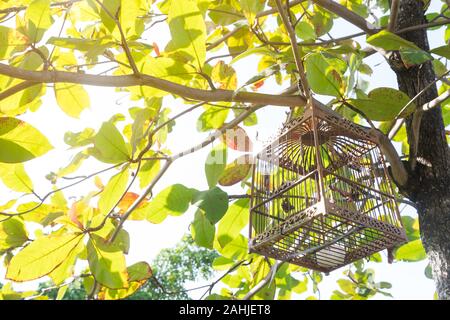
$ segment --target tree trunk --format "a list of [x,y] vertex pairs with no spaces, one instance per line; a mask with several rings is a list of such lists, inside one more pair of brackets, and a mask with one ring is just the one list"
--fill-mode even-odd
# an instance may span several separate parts
[[[440,299],[450,299],[450,150],[445,137],[445,129],[440,106],[424,113],[421,121],[417,155],[417,164],[413,167],[409,159],[409,177],[407,186],[400,188],[402,193],[416,203],[418,211],[422,241],[431,265],[433,277],[436,283],[437,292]],[[404,66],[398,55],[393,55],[390,62],[391,68],[396,72],[399,89],[407,94],[411,99],[415,96],[436,78],[431,62],[409,68]],[[415,0],[401,0],[396,29],[427,23],[423,9],[423,2]],[[418,30],[400,35],[404,38],[414,43],[421,48],[428,51],[429,45],[426,30]],[[423,104],[437,97],[437,89],[435,84],[416,100],[418,106]],[[407,131],[410,148],[413,143],[412,126],[412,116],[406,120]]]

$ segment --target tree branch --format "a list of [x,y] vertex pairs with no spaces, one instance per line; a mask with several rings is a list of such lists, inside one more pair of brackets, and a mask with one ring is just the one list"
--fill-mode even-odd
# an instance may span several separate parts
[[270,271],[263,280],[262,280],[245,295],[242,299],[243,300],[249,300],[261,290],[268,284],[272,281],[276,273],[283,262],[279,261],[276,261],[272,266]]
[[303,91],[308,100],[311,98],[311,94],[307,80],[301,56],[297,45],[297,41],[295,31],[290,21],[288,16],[289,12],[285,12],[280,0],[276,0],[276,4],[284,25],[288,33],[296,65],[298,72],[299,72],[302,88]]
[[397,19],[398,12],[400,1],[401,0],[391,0],[391,5],[390,12],[389,23],[387,29],[387,30],[391,32],[395,31],[395,27]]
[[245,119],[257,110],[263,106],[257,105],[250,108],[246,111],[242,113],[232,121],[224,125],[215,133],[202,142],[193,147],[186,150],[182,152],[178,153],[167,159],[165,164],[158,173],[147,188],[144,191],[135,201],[122,216],[120,221],[110,238],[109,243],[113,242],[117,236],[123,225],[130,215],[151,192],[156,184],[162,177],[169,168],[174,161],[207,146],[221,136],[225,131],[234,127]]
[[[16,6],[18,7],[13,7],[2,9],[0,10],[0,14],[4,14],[15,13],[25,10],[29,7],[26,6]],[[72,0],[68,1],[56,2],[50,4],[51,7],[65,6],[69,6],[73,4],[74,3],[82,1],[83,0]]]
[[365,19],[354,12],[339,4],[331,0],[313,0],[313,2],[326,9],[336,14],[347,21],[356,26],[368,34],[375,34],[379,30],[373,25],[365,20]]
[[39,83],[37,83],[33,81],[30,81],[26,80],[2,92],[0,92],[0,101],[4,100],[4,99],[26,89],[35,85]]
[[440,95],[434,99],[425,104],[418,109],[418,111],[422,111],[424,112],[429,110],[433,108],[438,106],[449,98],[450,98],[450,89],[448,89]]
[[96,75],[61,71],[31,71],[14,67],[0,63],[0,74],[15,78],[42,83],[58,83],[63,82],[97,86],[114,87],[147,86],[162,90],[179,96],[195,100],[209,102],[218,102],[220,101],[250,103],[279,106],[288,106],[293,107],[306,105],[306,99],[299,95],[283,96],[278,95],[249,92],[240,92],[236,93],[231,90],[205,90],[192,88],[148,75],[142,74],[138,77],[133,75],[113,76]]
[[124,33],[120,22],[119,19],[108,10],[101,1],[97,0],[95,0],[96,2],[105,12],[116,24],[118,28],[121,38],[122,47],[124,50],[126,55],[134,74],[138,76],[140,73],[133,58],[127,42],[126,37]]

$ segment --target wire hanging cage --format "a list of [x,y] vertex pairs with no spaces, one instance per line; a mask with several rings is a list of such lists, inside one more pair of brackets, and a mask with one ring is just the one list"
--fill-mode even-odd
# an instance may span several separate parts
[[365,128],[345,119],[330,109],[319,104],[314,104],[307,108],[303,116],[295,119],[286,124],[277,138],[258,154],[253,168],[250,219],[249,227],[250,231],[249,244],[250,251],[280,260],[323,272],[329,272],[379,251],[392,248],[407,241],[385,163],[375,135]]

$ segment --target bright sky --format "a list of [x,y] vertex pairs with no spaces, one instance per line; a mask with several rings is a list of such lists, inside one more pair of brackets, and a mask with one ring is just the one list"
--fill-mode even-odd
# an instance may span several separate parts
[[[67,164],[75,153],[69,150],[63,141],[65,131],[77,132],[87,127],[97,129],[114,114],[121,113],[128,115],[127,109],[137,104],[128,100],[123,93],[117,93],[113,88],[87,87],[91,100],[91,108],[83,112],[79,120],[70,118],[58,109],[50,87],[38,112],[26,114],[20,117],[37,128],[47,136],[55,149],[44,156],[27,163],[26,168],[35,185],[36,192],[42,196],[52,189],[52,185],[45,179],[45,175]],[[162,224],[154,225],[146,221],[138,222],[129,221],[124,225],[131,235],[131,248],[127,258],[128,265],[138,261],[146,260],[150,262],[161,249],[174,246],[189,229],[189,224],[193,219],[194,211],[190,210],[181,217],[168,217]],[[394,286],[390,291],[396,299],[432,299],[434,292],[434,282],[424,277],[424,271],[427,261],[416,263],[397,262],[391,265],[386,262],[369,264],[376,272],[376,281],[388,281]],[[177,183],[203,190],[208,189],[204,172],[204,163],[210,148],[205,148],[174,163],[157,185],[154,194],[165,187]],[[167,146],[174,152],[183,150],[188,146],[193,145],[205,138],[205,134],[196,131],[196,121],[202,110],[198,109],[177,121],[173,133],[169,135]],[[286,109],[278,107],[268,107],[258,112],[258,126],[246,128],[247,132],[254,142],[256,152],[261,144],[256,141],[257,131],[260,141],[264,141],[275,134],[284,120]],[[371,88],[386,86],[397,88],[395,76],[380,56],[375,54],[365,61],[373,67],[374,73],[370,80]],[[252,56],[236,63],[234,67],[238,72],[238,79],[240,84],[244,83],[248,76],[256,73],[256,58]],[[343,277],[343,267],[326,277],[320,286],[322,299],[329,299],[332,291],[337,289],[336,279]],[[170,36],[164,24],[159,24],[159,29],[148,34],[148,43],[156,42],[162,49]],[[76,174],[82,175],[89,174],[106,166],[94,160],[85,163]],[[85,193],[95,188],[92,180],[68,191],[67,195],[76,196]],[[336,37],[352,33],[355,28],[341,21],[331,34]],[[430,38],[431,48],[442,45],[443,29],[433,32]],[[178,101],[167,99],[168,104],[175,114],[186,108]],[[1,202],[14,197],[14,193],[0,185]],[[282,90],[272,82],[267,82],[262,91],[275,93]],[[16,289],[29,289],[33,284],[15,284]],[[231,195],[243,192],[237,187],[227,189]],[[415,216],[415,211],[407,207],[402,213]],[[432,1],[435,7],[441,6],[439,1]],[[4,279],[4,268],[0,272],[0,279]],[[376,295],[376,299],[384,299],[382,295]],[[191,297],[195,298],[199,295],[194,292]],[[236,156],[229,154],[229,161]],[[107,181],[108,174],[103,180]]]

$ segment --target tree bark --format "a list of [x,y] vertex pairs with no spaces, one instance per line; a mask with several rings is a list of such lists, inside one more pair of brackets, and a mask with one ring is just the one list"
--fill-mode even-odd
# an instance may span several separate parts
[[[422,242],[427,253],[436,285],[438,295],[440,299],[450,299],[450,150],[446,140],[445,129],[440,106],[424,113],[421,120],[417,150],[416,165],[410,158],[408,167],[409,173],[407,185],[399,188],[401,192],[411,200],[416,203],[419,217]],[[418,66],[408,67],[403,64],[399,56],[394,54],[390,60],[391,68],[396,72],[399,89],[412,98],[435,80],[436,76],[430,61]],[[427,22],[424,14],[422,1],[412,0],[401,0],[396,28],[399,29],[422,24]],[[411,41],[424,50],[429,51],[429,45],[426,30],[416,30],[400,35],[405,39]],[[416,102],[419,106],[438,97],[436,85],[433,85],[418,98]],[[413,143],[412,115],[406,121],[407,132],[411,150]]]

